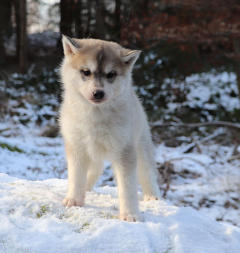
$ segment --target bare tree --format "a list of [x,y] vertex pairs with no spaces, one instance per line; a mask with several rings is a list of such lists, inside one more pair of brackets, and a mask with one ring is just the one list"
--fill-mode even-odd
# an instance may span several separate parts
[[234,51],[234,55],[238,56],[235,59],[235,63],[234,68],[235,66],[235,71],[237,78],[237,83],[238,87],[239,97],[240,99],[240,45],[239,38],[235,38],[233,41]]
[[88,0],[87,3],[87,22],[86,27],[85,36],[89,36],[90,34],[90,29],[91,31],[90,26],[90,25],[92,17],[92,0]]
[[73,12],[74,20],[75,36],[79,38],[80,37],[83,35],[82,26],[81,12],[82,4],[81,0],[75,0],[74,3]]
[[102,39],[106,38],[105,37],[105,30],[104,21],[104,17],[103,13],[104,9],[103,1],[101,0],[95,0],[96,8],[96,34],[97,38]]
[[0,63],[4,63],[5,55],[6,57],[5,53],[4,40],[8,34],[9,35],[10,35],[11,25],[11,7],[12,1],[10,0],[3,0],[1,1],[0,2]]
[[66,35],[71,36],[73,35],[72,31],[73,17],[73,12],[74,0],[61,0],[60,3],[60,18],[61,16],[60,23],[60,31],[61,33]]
[[27,34],[27,5],[26,0],[23,0],[19,1],[19,14],[20,22],[19,26],[20,30],[20,38],[19,42],[20,42],[19,61],[20,72],[23,73],[27,72],[26,71],[27,65],[27,49],[28,45]]
[[120,41],[121,37],[120,39],[121,31],[121,0],[115,0],[115,26],[116,36],[116,40]]

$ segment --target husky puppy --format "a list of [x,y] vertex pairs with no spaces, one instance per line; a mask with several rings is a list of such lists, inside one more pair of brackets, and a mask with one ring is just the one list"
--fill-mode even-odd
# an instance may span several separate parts
[[157,199],[159,195],[159,188],[157,184],[157,179],[152,140],[145,112],[133,89],[131,73],[134,65],[141,51],[123,48],[118,43],[94,39],[76,39],[63,36],[64,59],[60,68],[63,87],[63,101],[60,111],[60,126],[65,145],[68,169],[68,191],[63,203],[67,207],[84,205],[85,192],[91,190],[102,171],[104,158],[112,163],[117,181],[120,210],[120,219],[127,221],[137,221],[141,220],[138,207],[137,180],[141,185],[145,200]]

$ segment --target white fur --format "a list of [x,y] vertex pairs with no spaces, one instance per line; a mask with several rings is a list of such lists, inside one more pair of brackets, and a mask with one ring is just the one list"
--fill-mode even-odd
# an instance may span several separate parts
[[[118,187],[120,206],[120,218],[129,221],[133,221],[140,220],[137,195],[137,178],[142,187],[145,200],[159,198],[159,189],[157,183],[156,168],[154,160],[154,154],[151,136],[145,113],[135,93],[131,84],[131,74],[132,66],[129,66],[129,71],[123,76],[118,76],[113,84],[109,84],[105,81],[103,88],[108,99],[103,103],[99,104],[94,104],[89,101],[89,97],[96,88],[97,84],[93,82],[87,84],[83,84],[79,72],[71,67],[69,55],[65,54],[65,58],[62,65],[61,70],[62,81],[64,85],[63,101],[60,112],[60,121],[61,131],[66,145],[68,169],[68,192],[66,197],[63,202],[67,206],[78,205],[82,206],[84,203],[85,190],[91,190],[95,183],[101,173],[103,160],[106,159],[112,162],[117,181]],[[91,61],[87,67],[93,71],[95,63]],[[107,71],[111,68],[111,62],[106,65]]]

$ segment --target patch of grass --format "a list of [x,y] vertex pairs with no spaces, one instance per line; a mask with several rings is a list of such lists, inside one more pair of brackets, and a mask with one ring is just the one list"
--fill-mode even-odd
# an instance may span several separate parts
[[[7,149],[12,152],[25,153],[27,153],[24,150],[14,145],[9,144],[4,142],[0,142],[0,148]],[[45,152],[41,151],[40,152],[36,151],[33,151],[30,153],[35,154],[39,154],[43,156],[48,156],[49,154]]]
[[42,216],[46,214],[49,209],[46,205],[44,205],[40,206],[40,208],[39,212],[37,212],[36,216],[38,217],[36,218],[41,218]]
[[84,223],[83,223],[81,227],[74,230],[74,232],[79,233],[80,233],[84,230],[89,228],[90,224],[91,223],[86,222]]
[[7,149],[12,152],[25,153],[24,150],[21,149],[16,146],[11,145],[7,143],[0,142],[0,147],[4,149]]
[[91,224],[87,222],[85,222],[84,224],[83,222],[82,229],[86,228]]

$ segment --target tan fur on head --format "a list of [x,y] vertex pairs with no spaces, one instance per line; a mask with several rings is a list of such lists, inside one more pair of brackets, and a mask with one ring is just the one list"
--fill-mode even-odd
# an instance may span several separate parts
[[[93,94],[100,90],[104,93],[104,99],[98,103],[106,102],[118,96],[128,86],[118,85],[118,83],[122,83],[124,77],[128,76],[130,78],[132,68],[141,51],[125,49],[115,42],[104,41],[95,39],[75,39],[63,36],[63,45],[65,57],[63,64],[63,69],[68,68],[68,72],[64,70],[64,73],[71,72],[71,76],[69,78],[62,74],[63,83],[67,83],[75,87],[75,91],[85,98],[87,101],[97,103],[94,99]],[[84,75],[85,71],[89,71],[89,76]],[[112,72],[114,76],[111,78]]]
[[98,52],[103,48],[105,53],[107,58],[116,62],[116,65],[126,68],[130,66],[132,67],[138,58],[141,52],[140,50],[133,50],[124,48],[118,44],[114,42],[95,39],[80,39],[70,38],[63,35],[62,41],[63,43],[64,53],[66,57],[72,57],[76,60],[74,62],[76,63],[79,56],[83,57],[87,55],[87,57],[91,56],[96,56]]

